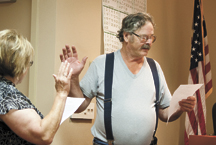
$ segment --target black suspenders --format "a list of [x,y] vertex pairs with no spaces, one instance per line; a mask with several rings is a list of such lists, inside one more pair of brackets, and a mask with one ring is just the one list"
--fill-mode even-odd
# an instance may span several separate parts
[[159,79],[157,70],[156,65],[153,59],[149,58],[147,58],[147,60],[151,69],[154,81],[156,92],[156,99],[155,104],[156,118],[156,122],[155,129],[153,135],[153,139],[151,143],[151,145],[157,145],[157,139],[155,135],[157,129],[158,123],[158,119],[159,105],[158,107],[159,103]]
[[106,54],[105,71],[105,77],[104,96],[104,120],[106,135],[107,140],[109,145],[112,145],[114,140],[112,130],[111,112],[112,106],[112,87],[113,77],[114,59],[114,53],[109,53],[111,54]]
[[[105,72],[104,95],[104,122],[106,134],[106,137],[109,145],[113,145],[114,139],[112,129],[111,111],[112,109],[112,87],[113,77],[114,59],[114,53],[108,53],[110,54],[106,54],[105,68]],[[155,138],[155,134],[157,129],[158,119],[158,110],[159,90],[159,79],[156,66],[154,60],[150,58],[147,58],[147,60],[150,66],[152,73],[154,81],[156,92],[156,100],[155,104],[156,116],[156,122],[153,138]]]

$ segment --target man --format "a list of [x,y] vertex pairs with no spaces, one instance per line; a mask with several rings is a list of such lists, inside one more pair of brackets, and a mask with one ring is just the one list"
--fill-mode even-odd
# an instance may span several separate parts
[[[112,128],[114,139],[114,145],[149,145],[152,139],[156,121],[155,108],[155,95],[156,93],[152,73],[146,58],[147,54],[156,38],[154,35],[154,23],[151,16],[148,14],[138,13],[136,14],[131,14],[124,18],[122,22],[122,26],[117,36],[122,43],[122,48],[114,53],[114,67],[112,93]],[[70,94],[71,96],[84,97],[85,100],[78,110],[79,113],[84,110],[96,95],[97,107],[97,116],[91,131],[94,137],[95,144],[106,144],[107,140],[104,125],[104,81],[105,61],[106,55],[102,55],[96,58],[91,64],[87,72],[79,84],[79,75],[85,64],[87,57],[83,58],[82,62],[79,62],[76,49],[73,45],[72,48],[72,53],[68,45],[63,50],[63,55],[60,55],[61,62],[67,59],[73,69],[73,74],[71,80],[71,87]],[[165,122],[167,121],[168,115],[169,104],[172,97],[168,88],[161,68],[159,64],[155,61],[159,77],[159,119]],[[171,116],[170,121],[174,121],[185,111],[190,111],[194,108],[196,100],[194,96],[191,96],[179,102],[181,108]]]

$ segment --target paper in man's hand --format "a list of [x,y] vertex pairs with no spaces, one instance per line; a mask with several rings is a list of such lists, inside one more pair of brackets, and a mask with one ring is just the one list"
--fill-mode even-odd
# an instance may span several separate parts
[[187,85],[181,85],[177,88],[173,94],[173,96],[171,100],[169,109],[168,113],[168,117],[167,124],[169,120],[169,119],[173,113],[174,113],[179,109],[180,109],[179,103],[177,103],[183,99],[187,99],[187,97],[192,96],[193,96],[196,91],[202,86],[204,85],[202,84],[189,84]]

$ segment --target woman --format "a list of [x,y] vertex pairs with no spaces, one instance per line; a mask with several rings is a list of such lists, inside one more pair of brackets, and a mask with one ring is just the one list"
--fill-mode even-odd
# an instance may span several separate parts
[[26,38],[19,34],[14,30],[4,30],[0,32],[0,97],[0,145],[16,145],[20,144],[24,145],[41,144],[51,144],[54,136],[56,132],[59,127],[62,115],[64,110],[66,99],[68,95],[70,87],[70,80],[72,73],[72,68],[69,72],[69,62],[62,62],[60,66],[58,74],[53,76],[55,80],[56,96],[51,110],[48,115],[44,117],[31,102],[29,99],[18,90],[17,91],[16,85],[22,82],[23,79],[27,73],[29,68],[33,63],[32,59],[33,57],[33,47]]

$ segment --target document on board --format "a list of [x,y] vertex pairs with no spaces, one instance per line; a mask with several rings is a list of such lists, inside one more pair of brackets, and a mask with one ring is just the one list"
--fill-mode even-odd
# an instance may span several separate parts
[[173,94],[173,96],[171,100],[170,105],[168,112],[168,117],[167,124],[169,120],[169,119],[173,113],[177,111],[179,109],[180,109],[179,103],[177,103],[183,99],[187,99],[187,97],[192,96],[193,96],[196,91],[202,86],[204,85],[202,84],[189,84],[187,85],[181,85],[177,88]]
[[85,99],[86,98],[81,98],[67,97],[67,98],[64,111],[62,117],[60,124],[60,125],[70,116],[76,111],[83,102]]

